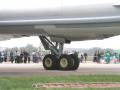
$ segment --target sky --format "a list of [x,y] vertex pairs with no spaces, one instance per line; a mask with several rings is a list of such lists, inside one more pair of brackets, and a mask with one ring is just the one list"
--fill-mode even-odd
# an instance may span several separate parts
[[111,37],[106,39],[100,40],[94,40],[84,41],[76,42],[72,42],[71,45],[66,45],[66,47],[72,48],[76,47],[83,48],[91,48],[95,47],[106,48],[116,49],[120,49],[120,41],[119,43],[120,39],[120,34],[119,36]]
[[[119,43],[120,39],[120,35],[118,36],[117,36],[109,38],[102,40],[95,40],[83,41],[75,42],[71,42],[71,44],[65,44],[65,46],[63,47],[68,48],[88,48],[86,49],[96,47],[105,48],[120,49],[120,41]],[[0,41],[0,47],[6,48],[5,47],[11,48],[14,47],[23,47],[27,45],[27,44],[31,44],[36,47],[42,46],[42,45],[39,38],[35,36],[30,36],[32,37],[26,37],[13,39],[4,41]]]

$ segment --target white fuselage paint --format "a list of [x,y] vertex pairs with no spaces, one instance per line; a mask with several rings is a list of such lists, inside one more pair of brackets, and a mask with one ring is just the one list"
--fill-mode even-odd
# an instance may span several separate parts
[[69,40],[78,40],[97,39],[106,38],[111,36],[118,35],[120,34],[120,1],[118,0],[0,0],[0,33],[3,34],[12,34],[29,35],[33,35],[46,34],[52,36],[63,38],[65,38]]

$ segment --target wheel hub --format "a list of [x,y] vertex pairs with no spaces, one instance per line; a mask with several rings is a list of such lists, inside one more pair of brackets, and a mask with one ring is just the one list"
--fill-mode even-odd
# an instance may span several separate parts
[[66,58],[62,58],[60,61],[60,66],[64,68],[66,68],[68,65],[68,60]]
[[45,64],[47,67],[51,67],[52,65],[52,59],[50,58],[46,58],[45,63]]

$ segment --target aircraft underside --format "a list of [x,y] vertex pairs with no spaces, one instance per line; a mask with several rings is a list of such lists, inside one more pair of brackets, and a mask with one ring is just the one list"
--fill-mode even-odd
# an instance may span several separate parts
[[26,0],[22,1],[14,0],[14,2],[2,0],[0,3],[0,33],[3,38],[0,40],[5,40],[10,38],[28,36],[39,36],[40,39],[45,49],[51,51],[51,54],[45,56],[43,60],[43,65],[45,69],[50,70],[56,69],[63,70],[76,70],[79,66],[79,61],[77,55],[78,54],[73,54],[69,55],[67,54],[63,54],[63,49],[64,43],[69,43],[72,41],[90,40],[97,39],[102,39],[106,38],[120,34],[120,5],[119,1],[115,0],[37,0],[39,1],[31,0]]

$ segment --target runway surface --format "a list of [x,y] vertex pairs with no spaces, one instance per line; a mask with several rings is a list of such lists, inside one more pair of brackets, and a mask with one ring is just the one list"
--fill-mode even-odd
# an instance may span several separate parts
[[64,75],[79,75],[94,74],[119,74],[120,76],[120,64],[104,64],[88,63],[84,63],[80,64],[79,69],[75,71],[66,71],[52,70],[54,71],[48,70],[44,70],[44,68],[43,68],[41,63],[37,64],[13,64],[7,63],[3,63],[1,64],[0,65],[0,76],[26,76],[39,75],[43,76],[44,75],[52,76],[53,74],[53,76]]

